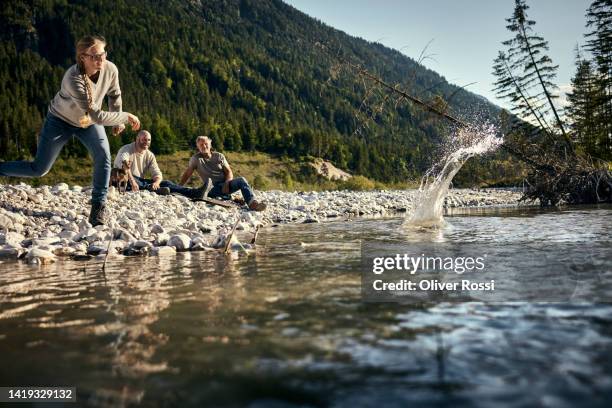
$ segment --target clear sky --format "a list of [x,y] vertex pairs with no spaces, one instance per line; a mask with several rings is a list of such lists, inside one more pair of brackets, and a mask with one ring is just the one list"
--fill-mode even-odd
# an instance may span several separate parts
[[[309,0],[284,0],[289,4],[301,11],[353,36],[360,37],[370,41],[377,41],[388,47],[396,49],[417,60],[423,48],[433,39],[427,50],[435,60],[426,60],[422,64],[442,75],[450,82],[461,86],[474,82],[478,82],[466,88],[502,106],[507,105],[496,98],[492,90],[495,79],[491,73],[493,61],[502,46],[501,42],[512,37],[505,27],[505,19],[511,15],[514,5],[512,0]],[[555,64],[559,65],[556,83],[563,89],[567,89],[575,70],[574,51],[576,44],[584,44],[585,22],[584,14],[591,0],[528,0],[528,18],[536,21],[535,31],[547,40],[550,48],[549,55]]]

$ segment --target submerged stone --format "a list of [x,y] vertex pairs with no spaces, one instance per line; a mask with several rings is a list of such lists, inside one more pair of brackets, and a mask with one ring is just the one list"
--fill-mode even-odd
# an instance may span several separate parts
[[165,256],[174,255],[176,254],[176,250],[174,247],[170,246],[159,246],[161,247],[156,247],[152,248],[151,254],[157,256]]
[[38,248],[34,247],[27,253],[26,258],[27,262],[33,264],[38,264],[42,265],[54,262],[56,257],[52,252]]

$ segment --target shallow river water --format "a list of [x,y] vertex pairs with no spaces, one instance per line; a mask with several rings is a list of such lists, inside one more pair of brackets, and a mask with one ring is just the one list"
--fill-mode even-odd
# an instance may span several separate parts
[[[458,211],[447,216],[448,225],[440,231],[403,231],[403,218],[363,219],[316,224],[267,227],[260,234],[255,252],[226,256],[214,251],[183,253],[171,258],[133,257],[111,261],[103,273],[100,261],[75,262],[63,261],[41,267],[9,262],[0,263],[0,386],[76,386],[78,406],[234,406],[267,407],[304,406],[377,407],[430,406],[610,406],[612,399],[612,206],[543,211],[533,209]],[[603,291],[597,294],[597,302],[589,301],[589,285],[581,301],[489,303],[453,302],[419,304],[367,303],[361,298],[360,243],[372,238],[392,242],[487,243],[490,247],[562,245],[591,252],[588,268],[571,267],[587,279],[595,277]]]

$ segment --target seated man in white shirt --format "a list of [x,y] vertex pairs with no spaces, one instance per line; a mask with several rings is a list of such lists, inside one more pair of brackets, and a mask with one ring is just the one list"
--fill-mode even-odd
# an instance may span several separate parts
[[[128,172],[129,181],[128,186],[128,190],[137,191],[143,189],[155,192],[161,195],[167,195],[171,193],[177,193],[193,199],[202,199],[205,194],[205,187],[194,189],[185,187],[163,179],[162,173],[157,163],[155,156],[149,149],[151,142],[151,133],[145,130],[141,130],[137,135],[134,142],[120,148],[114,162],[114,167],[121,168],[124,161],[129,161],[131,164],[130,172]],[[150,173],[152,179],[144,179],[146,173]]]

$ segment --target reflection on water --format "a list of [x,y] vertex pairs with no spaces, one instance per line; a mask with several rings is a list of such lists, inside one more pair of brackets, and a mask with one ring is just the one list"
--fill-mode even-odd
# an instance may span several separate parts
[[[431,404],[444,406],[473,405],[487,407],[495,403],[513,406],[606,405],[612,394],[612,306],[605,304],[442,304],[427,306],[361,303],[359,269],[361,240],[373,238],[399,242],[495,242],[499,245],[555,241],[587,247],[593,242],[610,242],[612,208],[582,208],[561,211],[517,210],[456,211],[447,216],[448,227],[435,231],[416,231],[407,236],[401,230],[402,218],[285,226],[262,230],[255,253],[225,256],[215,251],[179,254],[170,258],[131,258],[110,260],[105,274],[101,270],[101,262],[63,262],[41,267],[10,263],[0,264],[0,385],[76,385],[80,405],[93,406],[291,406],[398,406]],[[603,279],[612,279],[609,261]]]

